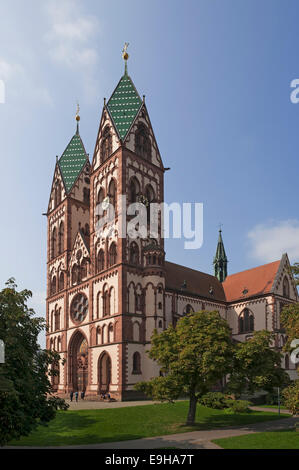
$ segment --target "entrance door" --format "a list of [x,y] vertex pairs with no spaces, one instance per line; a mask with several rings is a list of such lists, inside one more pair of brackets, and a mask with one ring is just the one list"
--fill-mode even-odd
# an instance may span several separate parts
[[85,392],[88,385],[88,346],[87,341],[81,333],[77,333],[79,334],[74,338],[71,355],[72,360],[71,373],[71,380],[73,388],[73,391]]
[[99,379],[99,392],[101,393],[105,393],[109,392],[111,377],[111,361],[110,356],[106,353],[105,353],[100,357],[99,362],[99,369],[98,373]]

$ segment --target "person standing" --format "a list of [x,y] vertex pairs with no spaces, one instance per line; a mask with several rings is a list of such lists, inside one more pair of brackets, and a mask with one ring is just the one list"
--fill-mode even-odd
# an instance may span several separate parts
[[73,399],[73,391],[71,391],[70,394],[70,400],[72,403]]
[[77,390],[75,393],[76,402],[78,402],[78,395],[79,395]]

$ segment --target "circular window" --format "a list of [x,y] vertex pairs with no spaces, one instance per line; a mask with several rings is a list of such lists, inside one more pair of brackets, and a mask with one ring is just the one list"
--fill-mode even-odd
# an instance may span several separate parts
[[75,296],[71,304],[71,308],[70,311],[72,320],[76,323],[80,323],[86,318],[88,311],[88,300],[86,296],[84,294],[80,293]]

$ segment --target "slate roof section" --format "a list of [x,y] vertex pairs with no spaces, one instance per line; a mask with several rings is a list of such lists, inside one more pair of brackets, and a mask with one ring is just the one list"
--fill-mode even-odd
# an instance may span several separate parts
[[270,293],[281,261],[280,260],[234,274],[228,276],[222,284],[224,289],[227,301],[231,302],[235,300],[242,300],[254,296]]
[[120,138],[124,140],[132,124],[133,123],[142,104],[142,101],[130,77],[125,73],[121,78],[119,82],[107,104],[108,109]]
[[72,138],[58,162],[59,166],[63,179],[67,193],[69,193],[82,170],[88,158],[82,141],[80,135],[76,133]]
[[[166,261],[165,266],[166,273],[165,274],[166,290],[169,289],[192,294],[212,300],[224,302],[226,301],[224,290],[222,284],[216,277],[190,268]],[[186,282],[186,287],[182,288],[185,280]]]

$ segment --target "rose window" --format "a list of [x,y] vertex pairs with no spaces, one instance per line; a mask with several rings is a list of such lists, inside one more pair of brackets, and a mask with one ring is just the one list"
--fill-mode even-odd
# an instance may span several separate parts
[[71,304],[71,316],[72,320],[76,323],[80,323],[86,318],[88,311],[88,300],[86,296],[84,294],[80,293],[75,296]]

